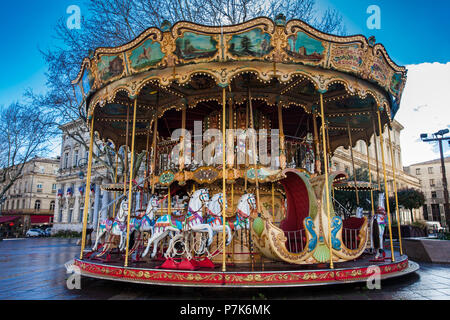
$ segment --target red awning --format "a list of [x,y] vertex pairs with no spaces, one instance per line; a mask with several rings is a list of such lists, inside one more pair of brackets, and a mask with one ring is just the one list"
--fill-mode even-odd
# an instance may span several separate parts
[[5,223],[11,222],[16,220],[20,218],[17,216],[1,216],[0,219],[0,224]]
[[34,224],[40,224],[49,223],[52,216],[46,215],[31,215],[31,223]]

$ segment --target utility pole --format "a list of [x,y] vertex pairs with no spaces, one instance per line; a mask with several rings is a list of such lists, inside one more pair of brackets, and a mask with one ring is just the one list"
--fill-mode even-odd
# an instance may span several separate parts
[[443,146],[442,141],[449,141],[450,145],[450,137],[445,137],[446,134],[450,132],[449,128],[437,132],[433,134],[434,138],[428,138],[428,134],[421,134],[421,138],[423,142],[433,142],[437,141],[439,144],[441,164],[442,180],[443,189],[444,197],[444,210],[447,227],[448,230],[450,227],[450,213],[449,200],[448,187],[446,175],[445,163],[443,150]]

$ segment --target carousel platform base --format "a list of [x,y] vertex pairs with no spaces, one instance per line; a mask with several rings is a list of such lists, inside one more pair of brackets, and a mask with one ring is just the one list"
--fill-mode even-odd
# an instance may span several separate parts
[[79,267],[82,276],[117,281],[155,285],[201,287],[296,287],[364,282],[375,275],[373,266],[379,267],[381,280],[405,275],[416,271],[420,268],[417,263],[410,261],[407,256],[397,254],[394,263],[391,259],[372,263],[373,255],[364,255],[359,259],[342,263],[336,263],[334,269],[329,269],[329,264],[305,266],[291,265],[283,263],[255,263],[251,265],[227,265],[226,272],[222,272],[222,265],[217,265],[213,268],[200,268],[194,271],[161,269],[161,261],[132,263],[127,267],[123,267],[123,261],[110,261],[106,263],[94,260],[85,259],[81,260],[75,258],[74,265]]

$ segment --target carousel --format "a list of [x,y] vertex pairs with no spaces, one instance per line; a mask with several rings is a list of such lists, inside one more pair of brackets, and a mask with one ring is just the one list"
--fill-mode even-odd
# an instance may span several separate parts
[[[162,285],[216,287],[272,287],[317,285],[365,281],[374,275],[374,266],[382,280],[416,271],[418,266],[402,253],[400,229],[398,230],[400,247],[394,249],[392,231],[393,208],[384,200],[389,193],[386,174],[385,150],[383,132],[391,123],[398,109],[406,78],[406,68],[395,65],[382,45],[361,35],[342,37],[323,33],[299,20],[286,21],[282,14],[274,20],[262,17],[234,26],[206,26],[188,22],[163,23],[161,28],[149,28],[130,43],[114,48],[99,48],[83,61],[78,77],[73,82],[75,92],[83,101],[90,130],[90,146],[86,186],[91,184],[92,156],[94,138],[115,146],[117,164],[119,154],[123,155],[124,175],[101,187],[114,194],[114,200],[107,209],[107,218],[94,226],[92,247],[86,247],[87,213],[83,219],[83,234],[80,257],[73,261],[83,276],[120,281]],[[331,172],[331,158],[338,147],[352,148],[360,140],[365,141],[368,149],[372,135],[380,144],[383,181],[360,182],[343,172]],[[359,193],[363,190],[370,191],[372,211],[366,212],[359,208],[350,216],[342,216],[335,212],[337,190]],[[89,212],[90,189],[86,188],[84,213]],[[138,164],[137,154],[145,156]]]

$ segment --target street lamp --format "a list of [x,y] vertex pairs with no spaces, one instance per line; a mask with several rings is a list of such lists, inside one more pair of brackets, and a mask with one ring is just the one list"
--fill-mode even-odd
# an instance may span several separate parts
[[423,142],[433,142],[437,141],[439,144],[441,163],[442,181],[444,192],[444,209],[446,220],[447,228],[450,228],[450,215],[449,200],[449,196],[447,187],[447,183],[445,165],[443,150],[442,141],[448,141],[450,146],[450,137],[445,137],[450,131],[449,129],[443,129],[433,134],[434,138],[428,138],[428,134],[421,134],[420,137]]

